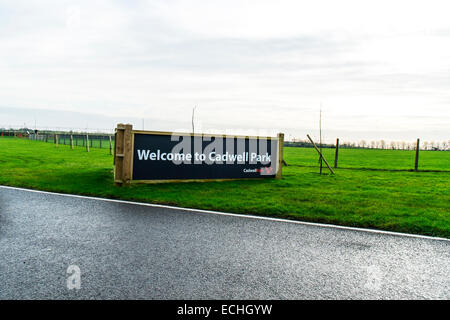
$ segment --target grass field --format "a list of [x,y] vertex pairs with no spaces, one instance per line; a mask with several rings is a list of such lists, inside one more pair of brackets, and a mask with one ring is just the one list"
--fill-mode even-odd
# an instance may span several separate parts
[[[81,147],[71,151],[69,146],[60,145],[57,149],[52,143],[10,138],[0,138],[0,184],[60,192],[140,201],[247,214],[263,215],[308,221],[372,228],[445,237],[450,237],[450,152],[421,152],[421,169],[444,169],[448,172],[377,171],[368,170],[336,169],[336,175],[318,175],[317,162],[317,156],[311,148],[285,148],[285,158],[289,166],[283,169],[283,180],[240,181],[138,185],[127,187],[115,187],[113,183],[113,158],[109,153],[109,149],[93,149],[88,153]],[[342,167],[366,168],[411,169],[414,163],[414,156],[412,151],[342,149],[340,155]],[[334,149],[326,149],[325,156],[332,162],[334,158]]]

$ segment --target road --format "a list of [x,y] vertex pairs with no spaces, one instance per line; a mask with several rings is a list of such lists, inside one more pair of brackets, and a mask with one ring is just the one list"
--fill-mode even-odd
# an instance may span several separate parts
[[[232,215],[223,215],[198,211],[83,198],[0,187],[0,299],[450,299],[450,241],[392,234],[362,231]],[[80,272],[80,289],[67,289],[67,270],[70,265],[78,265]]]

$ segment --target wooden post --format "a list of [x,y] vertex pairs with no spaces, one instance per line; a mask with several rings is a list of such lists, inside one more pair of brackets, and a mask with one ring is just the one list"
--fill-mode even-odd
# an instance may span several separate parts
[[112,155],[112,139],[110,134],[109,139],[109,145],[110,155]]
[[103,136],[101,135],[102,136],[98,136],[100,137],[100,141],[99,142],[100,148],[102,148],[102,144]]
[[284,134],[282,133],[278,133],[277,138],[278,136],[278,161],[277,166],[276,179],[281,179],[282,175],[283,156],[284,138]]
[[307,135],[307,136],[310,141],[313,145],[313,146],[325,163],[332,174],[334,174],[334,172],[330,166],[329,165],[325,158],[324,158],[322,154],[314,142],[308,134]]
[[70,146],[72,150],[74,149],[73,142],[73,136],[71,133],[70,138]]
[[55,135],[55,146],[58,147],[58,143],[59,143],[58,139],[58,135],[56,133]]
[[[114,147],[113,160],[113,164],[115,168],[116,162],[116,147]],[[114,140],[116,143],[117,139],[117,129],[116,132],[114,134]]]
[[132,125],[130,124],[126,124],[125,126],[124,141],[124,155],[125,153],[123,166],[124,166],[123,174],[123,178],[126,183],[130,182],[132,178],[132,166],[133,146],[133,142]]
[[335,155],[334,164],[334,168],[337,168],[338,166],[338,160],[339,144],[339,138],[337,138],[336,143]]
[[415,171],[418,171],[419,154],[420,144],[420,140],[418,137],[416,146],[415,161]]
[[125,128],[124,129],[125,124],[118,124],[116,128],[115,152],[114,161],[114,180],[115,184],[120,186],[123,182],[122,178],[123,174],[122,175],[123,169],[123,157],[124,147],[123,140]]
[[89,152],[89,137],[87,133],[86,136],[86,151]]
[[116,185],[121,185],[130,183],[132,176],[132,157],[133,153],[132,146],[133,141],[132,140],[132,124],[118,124],[116,129],[115,152],[115,157],[114,162],[115,166],[114,175],[114,181]]

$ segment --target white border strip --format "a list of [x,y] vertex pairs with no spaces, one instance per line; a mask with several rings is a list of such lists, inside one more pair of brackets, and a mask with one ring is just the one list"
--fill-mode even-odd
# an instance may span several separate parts
[[96,197],[61,193],[38,190],[16,187],[0,185],[1,188],[47,194],[52,195],[63,196],[84,199],[103,201],[136,205],[169,209],[178,210],[201,213],[205,213],[243,218],[255,219],[280,222],[297,224],[320,227],[355,231],[389,235],[408,237],[432,240],[446,241],[450,243],[450,239],[438,237],[434,237],[422,235],[396,232],[372,229],[352,227],[329,224],[317,223],[286,219],[268,217],[251,215],[230,213],[208,210],[197,209],[180,207],[165,205],[131,201]]

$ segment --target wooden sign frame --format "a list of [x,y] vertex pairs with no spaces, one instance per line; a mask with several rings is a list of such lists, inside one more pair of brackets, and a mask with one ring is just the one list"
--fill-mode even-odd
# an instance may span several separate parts
[[259,178],[238,178],[216,179],[185,179],[151,180],[133,180],[134,137],[134,134],[167,135],[212,137],[232,138],[251,139],[257,139],[278,140],[278,145],[276,165],[277,165],[275,177],[277,179],[281,179],[282,174],[284,134],[280,133],[275,137],[251,136],[236,136],[221,134],[205,134],[151,131],[133,130],[131,124],[118,124],[115,130],[114,164],[114,181],[116,185],[120,185],[134,183],[166,183],[170,182],[215,181],[240,180],[247,180],[264,179],[263,177]]

